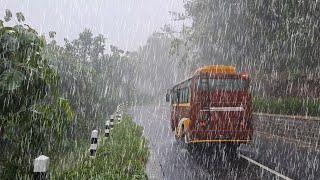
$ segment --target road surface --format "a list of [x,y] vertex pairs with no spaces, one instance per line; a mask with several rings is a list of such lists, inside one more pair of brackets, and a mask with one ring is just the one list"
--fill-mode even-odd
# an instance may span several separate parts
[[144,135],[149,142],[149,146],[151,152],[147,166],[147,174],[150,179],[180,180],[181,179],[186,180],[190,179],[194,180],[199,179],[279,179],[276,175],[264,170],[260,167],[249,162],[248,160],[241,158],[235,160],[231,160],[223,153],[218,152],[212,148],[200,148],[193,152],[188,151],[179,143],[175,140],[173,132],[170,131],[169,115],[170,117],[168,105],[159,105],[157,106],[136,106],[131,108],[129,112],[133,117],[136,123],[144,127]]

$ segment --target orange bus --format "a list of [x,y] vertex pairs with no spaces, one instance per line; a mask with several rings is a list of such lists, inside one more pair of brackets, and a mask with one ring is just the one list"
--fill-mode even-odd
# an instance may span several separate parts
[[249,143],[251,139],[253,131],[252,122],[251,94],[249,90],[249,78],[247,74],[237,74],[234,66],[226,66],[212,65],[210,66],[205,66],[196,70],[193,76],[184,81],[179,83],[167,92],[166,101],[171,103],[171,128],[175,133],[176,138],[182,140],[187,144],[204,143],[233,145],[227,147],[236,147],[243,143]]

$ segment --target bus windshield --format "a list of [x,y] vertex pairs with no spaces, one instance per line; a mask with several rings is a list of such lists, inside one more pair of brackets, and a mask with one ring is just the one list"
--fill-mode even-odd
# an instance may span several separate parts
[[202,78],[200,83],[199,84],[199,89],[201,90],[220,91],[245,91],[248,86],[248,82],[247,80],[239,79],[220,79],[206,78]]

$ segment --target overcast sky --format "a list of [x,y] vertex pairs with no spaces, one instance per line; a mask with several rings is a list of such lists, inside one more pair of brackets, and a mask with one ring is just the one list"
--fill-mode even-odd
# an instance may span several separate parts
[[107,38],[107,42],[128,50],[136,50],[139,46],[144,44],[149,36],[165,24],[173,24],[177,29],[181,23],[174,22],[171,17],[168,11],[172,11],[183,12],[183,0],[0,0],[0,14],[1,20],[4,15],[5,9],[10,9],[13,14],[20,11],[26,16],[26,23],[35,28],[39,33],[48,35],[48,31],[57,31],[56,39],[61,43],[65,37],[70,40],[76,38],[80,32],[86,28],[90,28],[94,34],[102,34]]

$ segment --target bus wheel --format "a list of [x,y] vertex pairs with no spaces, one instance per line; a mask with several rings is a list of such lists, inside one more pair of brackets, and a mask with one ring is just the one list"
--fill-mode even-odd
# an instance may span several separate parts
[[194,148],[195,150],[195,145],[191,143],[190,144],[190,139],[188,133],[185,132],[183,138],[184,141],[183,142],[184,146],[190,153],[193,152]]
[[178,137],[178,132],[176,131],[178,131],[176,127],[174,130],[174,136],[176,141],[178,141],[182,138]]

